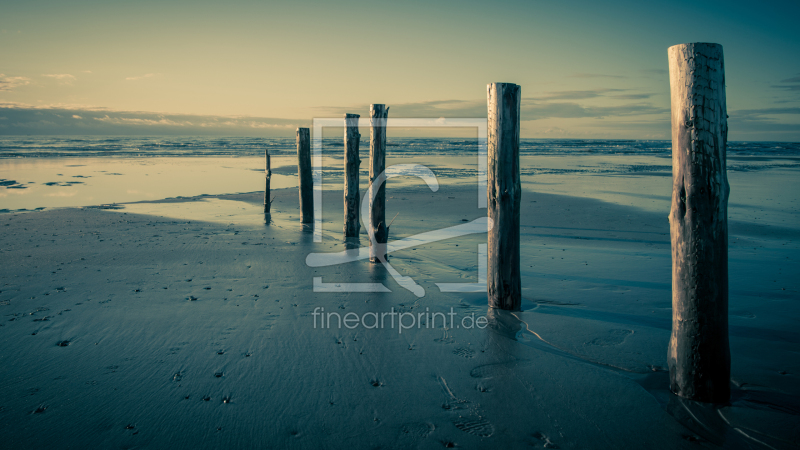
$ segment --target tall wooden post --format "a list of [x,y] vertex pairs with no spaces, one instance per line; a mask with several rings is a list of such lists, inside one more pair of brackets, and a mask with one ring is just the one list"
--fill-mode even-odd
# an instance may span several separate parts
[[668,353],[671,390],[679,396],[703,402],[724,403],[730,398],[730,356],[728,330],[728,256],[727,204],[730,191],[726,171],[727,120],[723,53],[721,44],[690,43],[670,47],[668,51],[671,93],[673,186],[670,220],[672,256],[672,331]]
[[360,204],[359,189],[359,170],[361,161],[359,157],[359,144],[361,135],[359,134],[358,123],[360,115],[356,114],[345,114],[345,145],[344,166],[345,170],[344,191],[344,232],[345,238],[352,237],[358,237],[360,232],[359,209]]
[[370,261],[375,263],[380,262],[379,253],[385,260],[386,252],[387,232],[385,218],[385,182],[378,187],[377,195],[373,195],[374,191],[373,180],[385,171],[386,125],[389,108],[382,104],[371,104],[370,109],[370,122],[371,128],[370,139],[369,186],[370,210],[370,236],[374,236],[374,240],[377,245],[373,245],[372,239],[370,239]]
[[313,192],[313,182],[311,166],[310,137],[310,133],[309,128],[297,128],[297,135],[298,172],[299,184],[299,201],[301,213],[301,223],[312,223],[314,219]]
[[267,148],[265,151],[265,181],[264,204],[264,209],[265,217],[268,221],[269,218],[268,215],[270,215],[271,197],[270,199],[271,193],[270,185],[271,179],[271,163],[269,151]]
[[490,307],[508,310],[519,310],[521,305],[520,251],[520,204],[521,194],[519,156],[520,118],[520,105],[521,91],[520,86],[510,83],[492,83],[487,86],[488,110],[488,182],[487,186],[488,216],[493,226],[488,232],[488,261],[487,280],[488,302]]

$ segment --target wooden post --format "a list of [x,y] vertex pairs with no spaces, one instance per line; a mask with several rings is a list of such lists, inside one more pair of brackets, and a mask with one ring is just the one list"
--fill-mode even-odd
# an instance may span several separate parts
[[265,151],[265,182],[264,203],[264,207],[265,219],[269,220],[271,201],[271,191],[270,187],[271,175],[271,163],[269,151],[267,148]]
[[346,238],[359,236],[360,228],[359,213],[360,207],[359,184],[359,170],[361,161],[359,157],[359,148],[360,136],[358,126],[360,115],[356,114],[345,114],[345,145],[344,166],[345,170],[344,191],[344,234]]
[[[386,123],[389,108],[382,104],[371,104],[370,109],[370,123],[371,127],[370,140],[369,194],[370,202],[370,222],[369,226],[370,244],[370,261],[374,263],[380,262],[379,253],[385,260],[387,236],[385,218],[385,182],[378,188],[377,195],[373,197],[373,182],[385,169],[386,129]],[[373,245],[372,235],[377,245]]]
[[724,403],[730,398],[730,355],[728,331],[728,256],[727,206],[729,191],[726,170],[727,119],[723,54],[720,44],[690,43],[670,47],[668,51],[671,93],[673,186],[670,220],[672,256],[672,331],[668,353],[671,390],[679,396],[703,402]]
[[310,139],[310,133],[309,128],[297,128],[297,135],[298,170],[299,186],[299,201],[301,213],[301,223],[312,223],[314,219],[313,192],[313,182],[311,166]]
[[493,226],[488,232],[488,257],[487,286],[489,306],[505,310],[519,310],[521,305],[520,251],[520,205],[521,195],[519,157],[520,115],[520,103],[521,91],[520,86],[510,83],[492,83],[487,86],[488,108],[488,180],[487,188],[488,216]]

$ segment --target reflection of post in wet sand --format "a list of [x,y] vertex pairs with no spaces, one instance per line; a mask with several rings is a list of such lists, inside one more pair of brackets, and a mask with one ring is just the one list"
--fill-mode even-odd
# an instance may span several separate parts
[[344,243],[346,251],[345,250],[345,255],[350,258],[354,260],[358,257],[359,253],[359,248],[361,248],[360,237],[357,235],[352,237],[348,237],[344,239]]
[[524,325],[517,316],[510,312],[490,307],[487,312],[486,317],[488,321],[487,329],[491,330],[493,336],[500,336],[516,341],[517,333],[523,329]]
[[[313,234],[314,232],[312,224],[308,224],[304,223],[300,229],[300,232],[298,236],[298,240],[300,243],[310,245],[313,241]],[[309,251],[311,248],[309,245]]]
[[269,225],[272,223],[271,210],[271,205],[276,198],[271,194],[271,178],[272,174],[271,165],[271,159],[268,148],[265,152],[265,181],[264,204],[264,221],[265,225]]
[[520,375],[514,372],[522,365],[530,365],[531,361],[523,355],[528,351],[526,347],[520,345],[518,338],[520,332],[526,329],[527,325],[519,319],[515,313],[510,311],[489,307],[486,314],[488,323],[485,329],[487,346],[485,352],[488,356],[490,364],[474,369],[471,374],[475,378],[484,378],[490,371],[493,378],[505,374],[516,378]]
[[383,265],[377,264],[370,264],[367,266],[369,269],[369,278],[370,282],[375,283],[379,283],[385,285],[389,277],[389,273]]

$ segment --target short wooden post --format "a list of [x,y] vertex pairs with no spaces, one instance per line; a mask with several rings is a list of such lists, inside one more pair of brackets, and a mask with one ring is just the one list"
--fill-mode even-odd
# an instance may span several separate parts
[[[373,195],[374,191],[373,180],[385,171],[386,125],[389,108],[382,104],[371,104],[370,109],[370,122],[371,128],[370,139],[369,186],[370,212],[370,261],[374,263],[380,262],[379,253],[385,260],[386,252],[387,232],[385,218],[385,182],[378,187],[377,195]],[[372,235],[377,245],[373,245]]]
[[345,145],[344,166],[345,170],[344,191],[344,234],[346,238],[359,236],[360,229],[359,212],[360,208],[359,185],[359,171],[361,161],[359,157],[359,144],[361,135],[359,134],[358,123],[360,115],[356,114],[345,114]]
[[488,181],[487,187],[488,205],[488,217],[493,226],[488,232],[488,257],[487,286],[489,306],[505,310],[519,310],[521,306],[520,249],[520,206],[521,194],[519,156],[520,118],[520,103],[521,91],[520,86],[510,83],[492,83],[487,86],[488,108]]
[[724,403],[730,398],[730,355],[728,331],[728,256],[727,206],[729,191],[726,169],[727,120],[723,53],[721,44],[689,43],[670,47],[668,51],[671,93],[673,186],[670,221],[672,256],[672,331],[668,353],[671,390],[679,396],[703,402]]
[[311,166],[310,137],[310,133],[309,128],[297,128],[297,135],[298,172],[299,184],[299,201],[301,213],[301,223],[312,223],[314,219],[313,192],[313,182]]
[[271,163],[269,151],[268,149],[265,149],[265,182],[264,203],[264,207],[265,219],[269,220],[271,201],[271,191],[270,187],[271,175]]

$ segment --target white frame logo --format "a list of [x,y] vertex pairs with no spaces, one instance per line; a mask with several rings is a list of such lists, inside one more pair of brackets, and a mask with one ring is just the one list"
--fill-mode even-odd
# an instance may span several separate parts
[[[478,167],[477,174],[478,208],[487,208],[487,144],[488,132],[486,119],[459,119],[387,118],[385,127],[410,128],[478,128]],[[313,242],[322,242],[322,132],[324,127],[347,127],[343,118],[314,118],[313,122],[312,145],[312,168],[314,209]],[[415,246],[466,235],[485,232],[493,226],[488,217],[481,217],[470,222],[422,233],[386,243],[386,254]],[[389,178],[400,176],[412,176],[421,178],[433,192],[438,191],[438,180],[428,167],[417,164],[397,164],[389,167],[374,180],[378,187]],[[322,267],[347,263],[369,258],[369,246],[332,253],[310,253],[305,260],[309,267]],[[478,283],[435,283],[441,292],[485,292],[487,273],[487,244],[478,244]],[[323,282],[321,277],[313,277],[313,292],[392,292],[383,283]],[[381,259],[382,264],[397,283],[418,297],[425,296],[425,290],[410,277],[399,274],[387,260]],[[369,211],[372,200],[366,194],[362,200],[361,209],[362,223],[369,224]],[[371,126],[369,118],[359,118],[358,127],[367,129]]]

